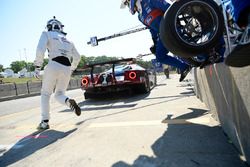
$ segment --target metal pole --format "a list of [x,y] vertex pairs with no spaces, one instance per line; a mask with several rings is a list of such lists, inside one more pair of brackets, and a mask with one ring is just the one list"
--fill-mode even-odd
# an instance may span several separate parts
[[[141,27],[143,28],[139,28],[132,30],[127,31],[120,33],[114,34],[109,36],[97,39],[97,42],[103,41],[118,37],[126,35],[137,32],[142,31],[148,29],[147,27]],[[90,41],[88,42],[87,43],[87,44],[91,44],[91,41]]]

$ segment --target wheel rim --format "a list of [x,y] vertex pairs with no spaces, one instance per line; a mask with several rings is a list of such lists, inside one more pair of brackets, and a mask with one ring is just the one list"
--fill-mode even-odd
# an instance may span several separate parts
[[175,30],[178,35],[178,36],[184,43],[195,47],[198,46],[204,45],[208,43],[213,39],[216,34],[218,30],[219,20],[217,15],[214,9],[208,4],[201,1],[193,1],[183,5],[177,12],[177,14],[175,18]]

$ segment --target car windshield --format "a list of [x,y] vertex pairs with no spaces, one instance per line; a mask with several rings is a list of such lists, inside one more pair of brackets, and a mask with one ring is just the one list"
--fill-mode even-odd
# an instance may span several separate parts
[[[115,66],[115,72],[120,72],[125,71],[130,69],[132,68],[128,65],[119,65]],[[109,73],[112,73],[112,68],[107,71],[105,72]]]

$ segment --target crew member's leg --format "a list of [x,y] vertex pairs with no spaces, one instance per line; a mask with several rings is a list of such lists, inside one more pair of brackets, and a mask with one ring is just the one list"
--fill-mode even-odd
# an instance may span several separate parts
[[56,83],[56,72],[53,68],[53,66],[49,63],[44,70],[44,73],[42,82],[41,97],[41,123],[39,124],[38,129],[48,129],[49,127],[48,123],[50,118],[50,98]]
[[156,53],[156,57],[157,61],[163,63],[161,64],[166,64],[172,66],[173,66],[180,69],[182,71],[183,71],[189,67],[190,66],[186,63],[182,61],[177,59],[174,57],[168,55],[168,51],[163,45],[161,41],[160,40],[157,42]]
[[244,29],[244,33],[241,35],[241,39],[238,40],[240,41],[239,43],[230,54],[226,57],[225,61],[225,65],[226,64],[233,67],[243,67],[249,65],[250,65],[250,18],[250,1],[248,0],[231,0],[234,7],[233,14],[235,20],[240,27]]
[[162,64],[166,64],[177,68],[180,69],[181,73],[180,82],[183,81],[183,80],[191,69],[191,66],[184,62],[174,57],[168,55],[168,51],[164,46],[161,41],[162,40],[158,40],[156,48],[156,57],[157,61],[161,62]]
[[55,62],[53,62],[57,64],[58,68],[58,78],[56,84],[55,93],[55,97],[58,102],[62,104],[66,104],[68,106],[79,116],[81,114],[81,110],[79,106],[76,104],[75,100],[71,99],[65,95],[65,92],[68,86],[70,80],[71,74],[71,72],[70,67],[65,66]]

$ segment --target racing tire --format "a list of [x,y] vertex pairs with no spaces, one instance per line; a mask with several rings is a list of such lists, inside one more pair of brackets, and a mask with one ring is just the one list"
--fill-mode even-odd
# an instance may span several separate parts
[[145,76],[146,79],[144,83],[138,86],[138,90],[140,94],[141,93],[145,94],[149,92],[150,92],[150,82],[148,76]]
[[154,86],[157,86],[157,75],[155,71],[154,74]]
[[182,0],[172,4],[165,13],[162,19],[160,27],[160,37],[164,45],[169,51],[178,56],[187,58],[199,55],[199,54],[206,53],[210,49],[214,47],[219,41],[223,34],[224,28],[224,20],[223,15],[220,8],[217,3],[212,0]]
[[92,98],[93,98],[93,95],[91,93],[85,92],[84,95],[85,100]]

